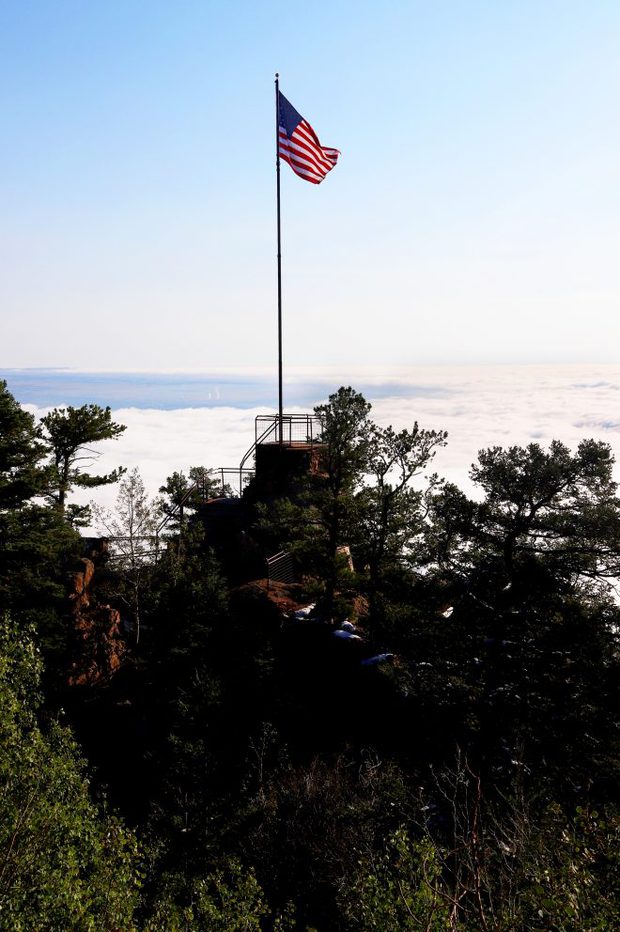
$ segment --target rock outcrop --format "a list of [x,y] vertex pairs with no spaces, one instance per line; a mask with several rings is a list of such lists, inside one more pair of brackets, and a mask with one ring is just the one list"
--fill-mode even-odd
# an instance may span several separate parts
[[99,603],[96,592],[97,573],[105,564],[107,557],[107,542],[102,540],[95,544],[91,543],[88,557],[81,558],[69,578],[69,601],[71,605],[70,662],[67,677],[68,686],[92,686],[101,685],[108,681],[121,666],[127,654],[128,646],[123,634],[120,612],[108,604]]

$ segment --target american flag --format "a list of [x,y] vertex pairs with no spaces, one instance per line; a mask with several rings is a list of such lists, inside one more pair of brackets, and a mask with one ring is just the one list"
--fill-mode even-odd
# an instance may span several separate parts
[[297,175],[314,184],[319,184],[335,165],[340,154],[339,150],[322,146],[310,124],[299,114],[282,93],[278,92],[278,111],[279,149],[280,157],[288,163]]

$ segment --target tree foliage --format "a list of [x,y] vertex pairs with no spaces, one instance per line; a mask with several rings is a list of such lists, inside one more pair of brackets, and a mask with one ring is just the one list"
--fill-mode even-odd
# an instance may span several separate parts
[[151,575],[150,571],[157,556],[158,538],[158,517],[156,503],[148,498],[144,484],[138,468],[134,467],[120,482],[116,503],[114,511],[94,505],[93,514],[97,525],[104,535],[111,538],[110,549],[114,567],[122,583],[116,595],[129,605],[131,610],[136,643],[139,642],[142,595]]
[[[126,427],[113,421],[110,407],[103,408],[95,404],[86,404],[80,407],[55,408],[40,421],[45,429],[45,436],[51,450],[51,459],[48,484],[46,492],[48,498],[63,515],[67,509],[67,496],[74,487],[91,488],[116,482],[126,470],[120,467],[107,474],[93,474],[88,471],[100,456],[100,451],[93,449],[93,445],[108,439],[115,439],[123,433]],[[87,508],[74,506],[70,513],[76,524],[87,523]]]
[[40,464],[46,453],[46,446],[43,441],[40,429],[36,426],[33,415],[24,411],[8,390],[6,381],[0,381],[0,511],[20,506],[42,491],[45,481],[45,472]]
[[44,620],[52,626],[64,595],[64,574],[67,564],[74,558],[77,548],[77,537],[57,515],[33,501],[46,489],[49,473],[43,462],[48,449],[32,415],[22,409],[7,389],[5,381],[0,386],[0,612],[10,610],[14,613]]
[[211,469],[200,466],[189,467],[188,476],[183,472],[176,471],[166,479],[166,483],[159,488],[161,497],[159,501],[159,511],[162,518],[166,520],[166,531],[182,535],[186,528],[188,515],[192,515],[199,506],[211,498],[215,498],[230,493],[228,487],[223,488]]
[[391,426],[381,427],[370,418],[371,406],[362,395],[350,388],[341,388],[329,398],[328,403],[317,407],[315,411],[321,422],[322,466],[324,473],[315,484],[308,504],[316,509],[326,535],[327,565],[332,568],[328,574],[328,591],[331,602],[338,583],[339,549],[346,545],[350,546],[361,565],[366,567],[367,578],[365,588],[370,600],[371,616],[377,616],[378,598],[384,576],[409,557],[414,540],[424,535],[429,496],[439,480],[431,476],[425,486],[418,481],[440,447],[445,445],[447,434],[442,431],[421,429],[416,422],[412,428],[395,431]]
[[586,579],[600,581],[618,576],[620,545],[620,509],[612,474],[613,458],[608,444],[590,440],[581,442],[573,455],[563,443],[553,440],[547,452],[535,443],[527,447],[495,448],[481,451],[470,475],[485,493],[482,503],[471,503],[453,489],[439,502],[435,517],[446,532],[444,553],[464,567],[473,565],[480,554],[502,574],[504,585],[512,585],[519,567],[535,561],[550,572],[559,581],[573,582]]
[[[93,805],[77,745],[55,714],[59,691],[43,696],[37,654],[24,632],[28,618],[62,635],[63,581],[76,541],[60,509],[60,465],[52,464],[51,508],[34,503],[46,480],[41,433],[5,390],[0,396],[0,523],[0,603],[11,608],[0,651],[0,840],[0,919],[8,928],[284,930],[399,929],[506,932],[519,929],[600,932],[618,925],[620,607],[613,595],[620,554],[620,513],[609,447],[585,439],[574,452],[560,443],[482,450],[470,474],[479,491],[472,497],[428,472],[447,435],[414,424],[400,431],[373,423],[369,402],[351,388],[342,388],[317,409],[323,441],[306,475],[297,474],[284,495],[263,489],[263,499],[202,504],[215,490],[211,473],[203,468],[173,473],[162,488],[162,511],[156,516],[136,469],[122,479],[116,513],[107,514],[105,531],[116,539],[116,553],[94,576],[74,633],[96,639],[96,610],[133,607],[144,632],[104,685],[65,689],[63,703],[95,768],[95,782],[133,823],[145,843],[144,880],[139,896],[135,836]],[[259,578],[262,557],[284,547],[293,553],[300,581],[283,587]],[[89,451],[75,447],[64,489],[101,480],[81,472]],[[149,540],[155,522],[171,514],[167,541],[152,563]],[[316,601],[311,614],[296,619],[292,609]]]
[[[164,879],[165,891],[156,904],[153,913],[144,926],[145,932],[202,932],[207,929],[211,932],[261,932],[263,919],[269,911],[264,899],[264,895],[252,870],[245,870],[238,860],[233,859],[223,868],[219,868],[204,877],[198,877],[190,881],[191,893],[187,895],[187,878],[172,874]],[[185,898],[189,901],[182,905]]]
[[101,815],[90,800],[84,765],[71,734],[55,721],[44,731],[39,725],[41,663],[31,637],[5,617],[0,624],[0,848],[0,929],[26,932],[33,929],[102,930],[131,929],[139,887],[139,875],[136,838],[115,819]]
[[361,484],[368,455],[368,442],[371,425],[369,418],[370,405],[361,394],[350,388],[343,387],[329,397],[328,403],[315,407],[315,413],[319,418],[321,426],[320,441],[323,445],[323,467],[325,475],[324,488],[317,491],[319,508],[327,535],[327,551],[329,560],[334,563],[336,559],[337,549],[346,539],[354,517],[354,496]]
[[358,494],[359,531],[361,535],[360,551],[369,569],[369,588],[372,601],[380,589],[382,573],[387,566],[392,566],[409,557],[414,540],[424,535],[428,500],[438,480],[433,476],[428,488],[414,488],[411,483],[424,472],[441,446],[446,445],[446,432],[420,429],[416,422],[413,428],[395,432],[392,427],[382,428],[372,425],[366,443],[365,471],[370,480]]

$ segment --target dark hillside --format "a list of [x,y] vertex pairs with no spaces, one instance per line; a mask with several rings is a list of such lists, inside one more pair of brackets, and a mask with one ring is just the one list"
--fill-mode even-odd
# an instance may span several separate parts
[[[121,478],[117,524],[127,533],[81,544],[70,524],[80,517],[58,502],[58,475],[46,471],[51,442],[4,392],[0,449],[0,603],[6,618],[0,660],[0,690],[6,699],[0,731],[0,769],[8,782],[0,820],[0,845],[11,882],[0,873],[0,915],[11,916],[12,928],[394,930],[613,929],[619,924],[619,611],[613,588],[620,566],[620,510],[608,447],[586,440],[573,453],[560,444],[482,451],[471,475],[482,491],[478,502],[429,473],[435,450],[447,440],[441,431],[381,429],[370,420],[370,406],[353,389],[342,389],[314,413],[320,429],[295,447],[265,449],[257,455],[257,474],[241,497],[220,489],[204,467],[168,477],[157,514],[150,514],[137,471]],[[45,507],[32,501],[51,481],[56,499]],[[62,884],[48,865],[68,863]],[[40,872],[24,853],[41,850]],[[26,818],[31,797],[36,802],[37,824]],[[48,671],[42,681],[38,664],[37,643]],[[166,526],[154,542],[143,528]],[[62,771],[74,795],[62,795]],[[131,891],[123,906],[118,885]],[[79,776],[88,765],[90,785]]]

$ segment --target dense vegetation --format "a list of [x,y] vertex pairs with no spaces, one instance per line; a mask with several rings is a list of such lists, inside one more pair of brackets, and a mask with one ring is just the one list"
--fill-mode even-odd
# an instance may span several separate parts
[[[609,446],[585,439],[573,453],[560,443],[482,450],[470,473],[480,493],[474,499],[429,472],[434,454],[448,440],[441,430],[378,428],[362,395],[343,387],[318,409],[324,446],[318,469],[300,470],[279,488],[250,484],[243,498],[204,507],[217,488],[204,466],[167,478],[157,503],[149,500],[137,470],[92,476],[93,445],[113,439],[124,429],[97,405],[55,410],[38,425],[0,385],[0,930],[457,930],[587,932],[620,928],[619,686],[619,613],[614,587],[620,574],[620,509]],[[111,557],[100,550],[88,596],[76,607],[87,578],[70,588],[86,546],[75,529],[89,514],[68,502],[71,490],[120,480],[118,507],[96,518],[117,541]],[[258,582],[266,554],[290,552],[298,583],[270,589]],[[79,663],[88,643],[96,659],[81,678]],[[307,618],[293,620],[293,608],[315,603]],[[104,666],[116,644],[117,662]]]

